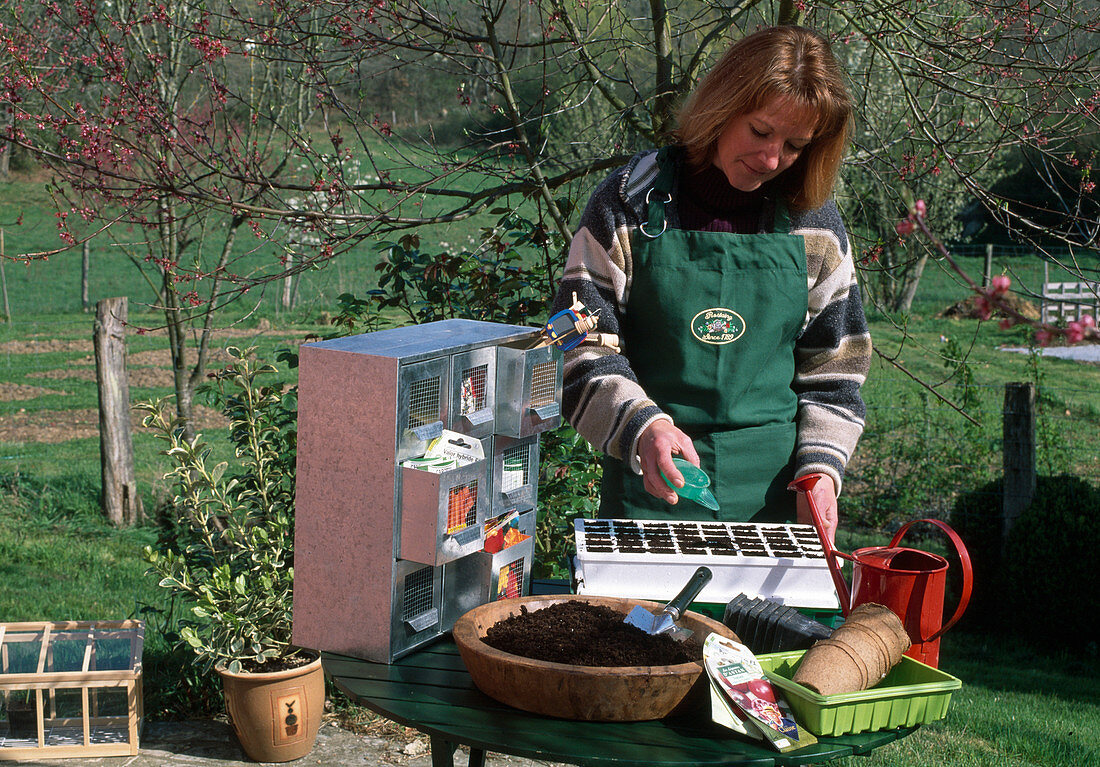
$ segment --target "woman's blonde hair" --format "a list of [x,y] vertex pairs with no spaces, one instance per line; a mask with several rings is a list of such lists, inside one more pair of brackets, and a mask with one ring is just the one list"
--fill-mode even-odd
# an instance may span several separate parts
[[795,164],[776,179],[777,190],[794,208],[809,209],[820,207],[832,194],[840,164],[852,131],[852,100],[841,69],[826,39],[812,30],[794,26],[778,26],[756,32],[735,43],[707,75],[701,80],[681,111],[675,137],[686,148],[689,161],[696,166],[705,165],[713,157],[718,139],[732,118],[756,111],[777,98],[785,98],[817,115],[818,121],[811,141],[802,152]]

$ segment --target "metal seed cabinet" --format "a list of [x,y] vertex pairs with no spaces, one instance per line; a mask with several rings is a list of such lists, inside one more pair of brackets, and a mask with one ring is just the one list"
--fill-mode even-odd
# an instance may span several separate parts
[[[537,493],[539,433],[560,424],[562,357],[558,347],[528,348],[535,329],[468,320],[448,320],[302,345],[299,354],[299,403],[293,642],[302,646],[386,663],[447,632],[463,612],[497,597],[528,593],[534,538],[495,552],[484,551],[486,523],[515,511],[520,531],[533,535]],[[466,448],[478,441],[485,458],[438,473],[401,464],[420,457],[445,430],[458,433]]]

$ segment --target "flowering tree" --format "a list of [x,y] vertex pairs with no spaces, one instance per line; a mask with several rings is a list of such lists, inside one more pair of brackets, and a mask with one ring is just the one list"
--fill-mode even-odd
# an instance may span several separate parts
[[[300,65],[282,67],[259,53],[282,45],[272,24],[265,25],[266,36],[248,37],[253,25],[243,14],[256,8],[193,2],[125,2],[98,4],[89,0],[70,3],[6,3],[0,29],[11,64],[3,78],[4,99],[13,106],[14,120],[6,133],[12,142],[33,153],[56,173],[52,189],[58,208],[59,249],[45,253],[23,253],[17,258],[45,258],[116,226],[139,231],[130,256],[149,277],[169,335],[178,414],[191,427],[193,389],[203,376],[217,307],[285,270],[281,263],[262,271],[241,272],[242,228],[256,227],[255,212],[271,206],[281,211],[284,230],[293,232],[308,225],[287,208],[292,190],[317,191],[292,167],[291,155],[306,138],[304,126],[312,110]],[[278,181],[279,190],[256,183],[257,178]]]
[[[813,16],[838,38],[838,49],[848,56],[861,114],[855,149],[845,178],[856,193],[849,208],[871,214],[855,217],[856,231],[863,239],[868,277],[878,274],[898,287],[881,295],[886,308],[907,312],[924,262],[936,250],[899,241],[890,229],[896,214],[907,209],[904,196],[910,192],[928,202],[927,224],[950,239],[964,228],[959,214],[970,212],[972,226],[1001,227],[1055,262],[1058,253],[1096,247],[1100,204],[1092,177],[1100,140],[1100,79],[1097,58],[1099,8],[1095,2],[968,2],[833,4],[823,13],[824,3]],[[1006,181],[1014,176],[1028,179],[1030,201]],[[1077,272],[1076,262],[1060,262],[1062,266]]]
[[[44,4],[10,0],[0,8],[0,39],[11,62],[2,82],[13,119],[1,135],[55,170],[61,248],[121,223],[145,234],[132,255],[154,278],[170,332],[182,415],[189,416],[189,389],[201,374],[215,310],[271,282],[331,261],[357,243],[424,225],[441,225],[524,203],[536,210],[529,239],[547,249],[541,290],[552,292],[574,205],[591,183],[638,149],[666,142],[682,97],[731,40],[763,24],[798,22],[823,30],[848,66],[858,106],[856,145],[845,170],[842,204],[868,269],[900,283],[887,309],[912,292],[927,253],[900,248],[891,224],[907,212],[904,191],[930,201],[935,229],[950,234],[955,215],[966,203],[1042,250],[1096,247],[1098,207],[1094,180],[1100,107],[1097,0],[823,0],[706,0],[594,3],[587,0],[473,0],[458,4],[434,0],[77,0]],[[280,257],[245,270],[246,241],[274,243]],[[1005,181],[1024,171],[1045,194],[1025,201]],[[193,358],[187,355],[186,336],[195,337]]]

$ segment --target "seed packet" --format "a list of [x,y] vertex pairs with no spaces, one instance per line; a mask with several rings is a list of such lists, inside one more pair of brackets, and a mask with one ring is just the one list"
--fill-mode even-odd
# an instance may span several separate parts
[[442,434],[428,445],[425,456],[432,458],[445,458],[455,460],[458,466],[463,466],[485,458],[484,450],[481,441],[450,430],[443,430]]
[[[756,657],[746,646],[712,632],[704,642],[704,664],[711,683],[721,694],[720,705],[716,711],[712,701],[712,719],[739,732],[762,738],[780,752],[790,751],[818,742],[815,736],[798,726],[787,703],[776,692],[766,677]],[[728,724],[732,713],[740,726]]]

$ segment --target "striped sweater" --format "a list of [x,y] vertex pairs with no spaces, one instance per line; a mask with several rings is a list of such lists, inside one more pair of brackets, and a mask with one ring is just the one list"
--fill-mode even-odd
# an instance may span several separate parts
[[[839,490],[845,468],[863,430],[865,409],[859,390],[869,369],[871,345],[845,228],[835,205],[831,202],[816,211],[792,211],[792,232],[805,238],[808,280],[808,310],[795,348],[796,374],[792,386],[798,397],[796,463],[796,476],[819,472],[831,474]],[[563,278],[554,303],[554,313],[571,305],[574,293],[589,310],[600,310],[597,333],[619,335],[632,284],[631,235],[646,218],[645,197],[656,176],[655,151],[642,152],[600,184],[587,204],[572,242]],[[574,429],[597,449],[626,463],[638,474],[637,438],[654,419],[670,419],[641,387],[625,356],[610,348],[586,343],[565,354],[563,409]],[[669,227],[679,227],[676,199],[665,208]],[[622,346],[627,348],[633,339],[623,338]]]

